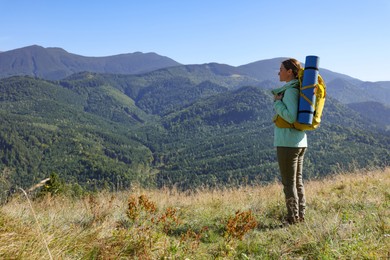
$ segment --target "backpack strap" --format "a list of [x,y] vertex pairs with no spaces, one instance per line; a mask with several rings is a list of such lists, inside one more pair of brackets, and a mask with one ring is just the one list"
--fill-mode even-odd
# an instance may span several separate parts
[[306,100],[310,105],[310,106],[314,108],[314,105],[310,99],[305,95],[303,95],[305,94],[301,91],[304,90],[311,88],[314,88],[314,93],[317,86],[317,84],[312,84],[314,85],[309,85],[301,88],[300,91],[301,89],[300,94],[300,96]]

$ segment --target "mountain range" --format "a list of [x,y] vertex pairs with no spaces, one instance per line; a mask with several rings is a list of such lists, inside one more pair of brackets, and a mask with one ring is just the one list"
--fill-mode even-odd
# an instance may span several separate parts
[[134,74],[146,72],[170,66],[181,65],[169,58],[158,55],[155,53],[143,53],[139,52],[127,54],[122,54],[105,57],[87,57],[69,53],[61,48],[44,48],[37,45],[30,46],[0,53],[0,77],[8,77],[14,75],[27,75],[52,80],[60,79],[81,71],[88,71],[102,73],[127,74]]
[[[85,57],[68,53],[62,49],[32,46],[0,53],[0,121],[0,168],[3,172],[1,185],[7,188],[30,185],[56,171],[67,182],[90,189],[106,187],[119,189],[128,187],[136,182],[149,186],[160,186],[173,185],[185,189],[202,186],[235,185],[273,181],[278,175],[274,149],[272,145],[272,99],[269,89],[279,85],[277,74],[282,58],[264,60],[237,67],[215,63],[192,65],[182,65],[168,58],[153,54],[133,53],[100,58]],[[345,169],[390,165],[389,100],[390,82],[366,82],[321,68],[320,72],[327,84],[328,96],[322,124],[319,130],[309,133],[310,147],[306,160],[307,178],[319,177]]]
[[[215,75],[241,78],[242,85],[245,81],[249,84],[260,84],[265,88],[270,88],[279,85],[277,74],[280,63],[284,58],[278,58],[259,61],[236,67],[223,64],[214,63],[199,65],[189,65],[185,66],[167,57],[162,56],[155,53],[143,53],[139,52],[102,57],[87,57],[70,53],[60,48],[46,48],[36,45],[30,46],[9,51],[0,52],[0,78],[8,77],[18,75],[25,75],[50,80],[59,80],[67,77],[75,73],[87,71],[89,72],[119,74],[141,74],[157,70],[163,68],[184,66],[189,72],[194,67],[202,67]],[[349,76],[321,68],[321,74],[327,83],[329,95],[335,98],[345,104],[365,102],[377,102],[390,106],[390,100],[389,99],[390,81],[366,82],[360,80]]]

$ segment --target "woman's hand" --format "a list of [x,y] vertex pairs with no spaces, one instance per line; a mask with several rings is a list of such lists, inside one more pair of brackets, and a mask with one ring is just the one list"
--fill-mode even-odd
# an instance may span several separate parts
[[280,93],[274,96],[274,101],[281,100],[282,100],[283,96],[283,93]]

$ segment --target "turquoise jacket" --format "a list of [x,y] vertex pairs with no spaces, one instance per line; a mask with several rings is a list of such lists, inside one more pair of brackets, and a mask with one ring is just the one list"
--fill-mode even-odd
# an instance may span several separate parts
[[[278,100],[274,102],[274,109],[278,115],[288,122],[291,123],[295,122],[297,118],[299,94],[299,90],[293,87],[299,84],[298,79],[295,79],[290,81],[280,88],[272,91],[273,95],[284,91],[284,95],[282,100]],[[280,128],[275,125],[274,132],[274,146],[277,147],[301,147],[299,148],[307,147],[307,137],[305,132],[301,131],[291,128]]]

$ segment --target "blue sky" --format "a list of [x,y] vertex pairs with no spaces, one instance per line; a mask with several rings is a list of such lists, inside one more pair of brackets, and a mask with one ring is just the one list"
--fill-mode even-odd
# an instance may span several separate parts
[[144,52],[154,52],[171,58],[183,64],[197,64],[216,62],[237,66],[265,59],[280,57],[293,57],[304,62],[306,55],[319,55],[321,67],[367,81],[390,81],[390,0],[328,0],[324,1],[308,0],[295,1],[277,0],[125,0],[98,1],[94,0],[0,0],[0,51],[6,51],[35,44],[45,47],[60,47],[69,52],[85,56],[105,56],[139,51]]

